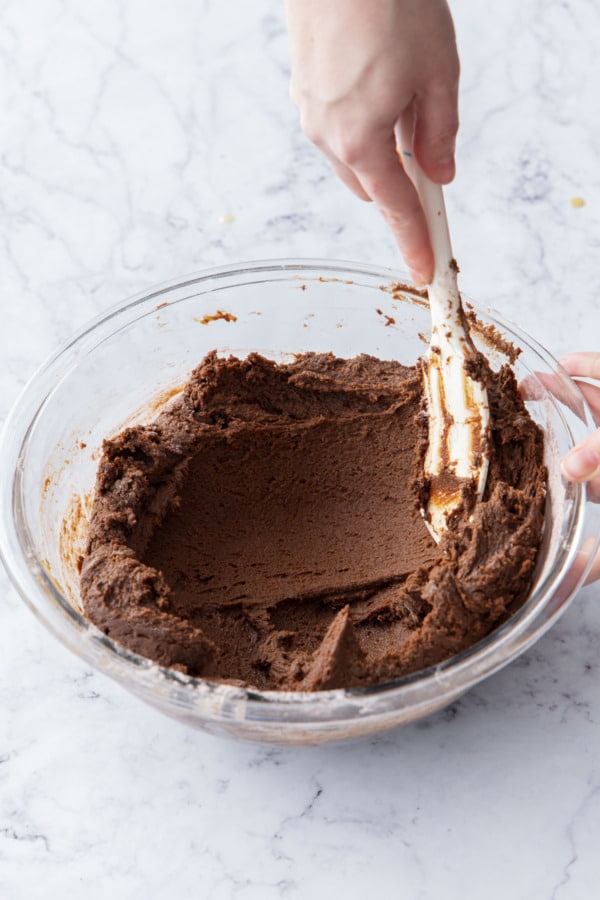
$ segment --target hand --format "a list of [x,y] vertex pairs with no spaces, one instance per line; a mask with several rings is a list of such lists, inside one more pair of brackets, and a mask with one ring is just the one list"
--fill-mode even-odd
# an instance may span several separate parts
[[[566,455],[562,462],[562,472],[567,479],[576,482],[588,482],[590,498],[600,502],[600,427]],[[579,379],[587,378],[600,381],[600,352],[579,352],[567,356],[560,360],[562,366],[575,380],[587,401],[595,420],[596,424],[600,424],[600,386],[591,384]],[[600,551],[596,556],[586,580],[586,584],[600,578]]]
[[286,0],[292,59],[291,96],[300,112],[303,131],[326,155],[339,177],[358,197],[375,202],[386,219],[417,285],[430,282],[433,272],[433,257],[423,212],[415,190],[398,157],[395,132],[402,118],[405,132],[413,134],[413,153],[431,180],[445,185],[455,177],[454,147],[458,124],[458,92],[459,64],[452,18],[445,0]]
[[[600,500],[600,428],[587,437],[566,455],[562,463],[562,470],[565,477],[574,482],[589,482],[590,494],[594,500]],[[564,369],[573,377],[588,403],[597,425],[600,422],[600,386],[579,380],[585,378],[600,380],[600,353],[592,352],[578,352],[565,357],[560,361]]]

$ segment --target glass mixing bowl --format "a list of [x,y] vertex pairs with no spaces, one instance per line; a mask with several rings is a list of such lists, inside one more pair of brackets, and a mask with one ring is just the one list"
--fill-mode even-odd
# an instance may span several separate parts
[[545,531],[535,583],[524,606],[486,639],[448,661],[405,678],[371,688],[310,693],[265,692],[209,682],[160,667],[113,642],[82,617],[78,586],[77,559],[84,546],[91,497],[102,439],[127,425],[150,420],[179,390],[191,370],[210,349],[243,357],[253,350],[279,361],[302,351],[329,351],[346,358],[362,352],[412,365],[425,350],[429,332],[428,305],[417,292],[397,286],[398,272],[341,262],[283,260],[259,262],[211,270],[139,295],[95,320],[58,351],[30,380],[5,424],[0,449],[1,485],[0,549],[10,575],[21,596],[52,633],[88,662],[164,713],[212,733],[281,744],[311,744],[357,737],[412,721],[441,708],[524,651],[557,619],[584,579],[598,526],[598,510],[586,501],[586,488],[561,482],[559,458],[589,431],[593,420],[579,391],[547,352],[515,326],[475,306],[479,324],[473,337],[495,367],[506,361],[511,349],[502,344],[501,336],[522,351],[513,366],[519,380],[527,379],[530,415],[545,429],[549,490]]

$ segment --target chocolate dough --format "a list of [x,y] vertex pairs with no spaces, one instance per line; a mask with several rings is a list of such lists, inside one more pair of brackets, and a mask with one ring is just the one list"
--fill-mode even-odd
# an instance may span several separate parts
[[210,353],[194,371],[183,393],[151,424],[128,429],[104,443],[81,582],[85,613],[105,634],[139,654],[189,674],[266,689],[311,690],[370,685],[394,679],[447,659],[485,636],[525,601],[531,582],[543,524],[546,473],[542,461],[542,433],[526,413],[510,368],[487,375],[492,425],[491,466],[485,495],[471,519],[465,513],[437,547],[418,510],[419,481],[426,436],[420,370],[365,356],[343,361],[329,354],[305,354],[281,366],[254,354],[243,361]]

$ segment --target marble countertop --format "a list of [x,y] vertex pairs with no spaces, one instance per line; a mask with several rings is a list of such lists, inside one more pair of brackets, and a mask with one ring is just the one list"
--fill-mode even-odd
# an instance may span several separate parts
[[[598,896],[600,823],[600,585],[582,590],[560,622],[529,652],[445,711],[422,722],[354,745],[285,750],[229,742],[194,732],[161,716],[82,663],[46,633],[0,573],[0,898],[13,900],[68,896],[131,898],[161,897],[254,900],[332,896],[512,900],[579,900]],[[397,253],[376,210],[356,200],[331,174],[327,164],[301,134],[288,95],[288,43],[278,0],[220,3],[215,0],[91,0],[8,0],[0,8],[0,419],[41,361],[92,315],[151,284],[219,263],[276,256],[324,256],[398,265]],[[463,67],[458,177],[446,196],[465,291],[530,331],[554,353],[600,347],[598,300],[600,225],[599,7],[596,0],[504,0],[488,10],[467,0],[454,0],[454,10]]]

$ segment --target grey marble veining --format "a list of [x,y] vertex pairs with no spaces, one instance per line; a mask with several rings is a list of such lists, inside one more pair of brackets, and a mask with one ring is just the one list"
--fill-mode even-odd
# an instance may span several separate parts
[[[354,745],[304,750],[281,750],[210,739],[163,718],[81,663],[47,634],[20,602],[3,572],[0,576],[0,897],[13,900],[68,896],[131,898],[161,897],[260,900],[283,897],[405,897],[414,900],[584,900],[597,896],[600,825],[600,596],[598,585],[582,590],[560,622],[528,653],[443,712],[419,724]],[[4,417],[20,388],[45,357],[91,316],[148,285],[214,264],[275,256],[328,256],[402,266],[377,211],[350,195],[300,133],[287,92],[287,40],[278,0],[243,2],[111,0],[5,0],[0,6],[0,415]],[[599,349],[600,125],[598,107],[600,8],[595,1],[508,0],[493,7],[455,0],[454,9],[463,67],[458,175],[446,198],[465,291],[520,324],[557,355],[572,349]]]

